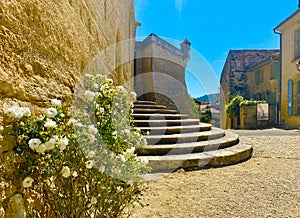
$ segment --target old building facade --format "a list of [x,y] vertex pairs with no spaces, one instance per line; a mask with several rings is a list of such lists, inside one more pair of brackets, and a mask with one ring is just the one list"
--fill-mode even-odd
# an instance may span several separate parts
[[279,106],[280,102],[279,95],[280,85],[279,81],[280,73],[280,65],[279,58],[280,54],[278,49],[278,52],[263,60],[257,64],[254,65],[248,70],[247,75],[248,80],[247,81],[247,85],[249,89],[249,94],[251,99],[258,100],[265,100],[269,105],[269,118],[268,125],[273,126],[279,124]]
[[297,70],[296,65],[300,59],[300,8],[293,13],[293,14],[288,17],[273,30],[280,35],[281,59],[281,93],[280,116],[280,121],[281,125],[286,126],[291,126],[295,127],[300,125],[300,72]]
[[[256,49],[252,50],[230,50],[227,57],[224,67],[222,71],[220,82],[221,86],[221,97],[220,104],[221,118],[220,122],[221,128],[232,128],[232,120],[228,116],[225,111],[226,104],[228,104],[233,97],[237,95],[242,95],[244,98],[249,99],[251,98],[248,85],[248,78],[247,73],[251,66],[252,66],[271,56],[271,55],[279,51],[275,49],[273,50],[259,50]],[[235,126],[239,127],[239,120]]]

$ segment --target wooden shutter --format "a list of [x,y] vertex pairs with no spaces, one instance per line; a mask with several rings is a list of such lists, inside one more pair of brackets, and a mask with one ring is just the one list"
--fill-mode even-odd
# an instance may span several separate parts
[[279,62],[275,62],[273,66],[274,66],[273,78],[275,79],[279,78],[280,72],[280,63]]
[[288,80],[288,115],[292,115],[293,113],[293,80]]

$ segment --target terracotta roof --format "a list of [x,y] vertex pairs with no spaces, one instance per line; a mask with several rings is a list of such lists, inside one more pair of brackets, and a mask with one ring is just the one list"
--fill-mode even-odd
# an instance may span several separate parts
[[278,25],[273,29],[276,30],[281,26],[291,19],[295,16],[300,12],[300,8],[297,9],[297,10],[284,20]]

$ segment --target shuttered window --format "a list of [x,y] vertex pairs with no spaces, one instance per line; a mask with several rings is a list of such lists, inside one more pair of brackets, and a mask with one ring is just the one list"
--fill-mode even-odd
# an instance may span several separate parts
[[292,115],[293,113],[293,80],[288,80],[288,115]]
[[260,70],[256,70],[258,71],[255,71],[255,83],[256,85],[260,84]]
[[278,79],[280,74],[280,63],[279,62],[275,62],[273,66],[274,70],[273,75],[273,79]]
[[269,96],[269,104],[272,105],[276,105],[276,92],[271,92]]
[[300,115],[300,80],[298,80],[297,85],[297,101],[296,105],[297,103],[296,112],[297,110],[297,115]]
[[297,42],[298,50],[298,57],[296,58],[300,58],[300,28],[297,33],[298,37],[297,36],[298,40]]

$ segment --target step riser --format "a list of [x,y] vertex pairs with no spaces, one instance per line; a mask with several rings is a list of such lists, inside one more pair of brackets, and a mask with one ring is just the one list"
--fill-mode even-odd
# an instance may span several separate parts
[[180,145],[171,148],[169,147],[162,148],[164,147],[154,148],[158,146],[148,146],[145,148],[136,148],[136,153],[141,156],[148,156],[146,155],[155,156],[170,155],[187,154],[204,152],[208,151],[212,151],[220,149],[224,149],[235,145],[239,143],[239,141],[238,137],[230,140],[218,143],[211,143],[206,145],[191,147],[180,147]]
[[134,107],[134,109],[167,109],[167,107],[162,105],[149,105],[135,104]]
[[173,137],[167,138],[159,138],[146,139],[149,146],[150,145],[168,144],[185,143],[194,142],[212,140],[222,138],[224,135],[224,133],[220,133],[220,134],[209,135],[195,136],[190,137],[174,138]]
[[196,128],[180,129],[182,128],[174,129],[164,129],[164,128],[157,130],[150,130],[150,131],[146,129],[140,128],[142,132],[149,132],[149,135],[168,135],[175,134],[188,133],[204,131],[208,131],[211,129],[209,128]]
[[231,155],[221,156],[223,155],[218,155],[212,156],[204,154],[200,157],[192,159],[184,160],[175,160],[177,159],[165,161],[163,159],[162,161],[158,160],[149,160],[148,166],[152,168],[152,173],[161,172],[170,172],[174,171],[179,168],[183,168],[189,170],[203,169],[205,168],[220,167],[227,166],[240,163],[247,160],[251,158],[253,152],[253,148],[249,146],[249,149],[244,150],[237,153],[232,153]]
[[193,125],[197,125],[200,123],[197,121],[192,121],[180,120],[172,121],[167,120],[159,122],[139,121],[136,121],[135,124],[138,127],[156,127],[173,126],[182,126]]
[[188,116],[186,115],[177,115],[173,114],[175,115],[161,114],[157,115],[153,114],[134,114],[132,115],[135,120],[146,120],[144,121],[151,120],[175,120],[188,119]]
[[133,109],[134,113],[139,114],[177,114],[177,111],[173,110],[159,109],[134,109],[134,111]]
[[136,101],[135,100],[134,104],[143,105],[156,105],[156,103],[151,101],[138,101],[140,100]]

